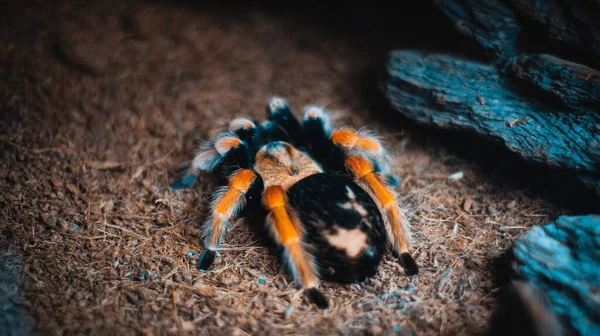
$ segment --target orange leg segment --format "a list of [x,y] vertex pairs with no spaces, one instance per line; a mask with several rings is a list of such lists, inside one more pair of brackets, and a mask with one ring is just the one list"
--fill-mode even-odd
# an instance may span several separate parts
[[315,267],[311,258],[301,245],[301,238],[300,225],[292,214],[287,210],[284,190],[279,186],[270,186],[265,189],[264,202],[266,207],[269,211],[268,222],[276,240],[285,248],[285,252],[296,281],[302,284],[306,291],[311,301],[321,308],[328,308],[327,301],[320,291],[316,288],[318,280]]
[[360,131],[356,133],[354,130],[342,129],[333,132],[330,137],[333,143],[342,146],[351,150],[363,152],[372,155],[379,156],[383,155],[384,150],[382,144],[378,140],[371,136]]
[[345,161],[345,165],[349,170],[366,188],[378,203],[382,212],[388,231],[391,235],[392,245],[396,250],[402,253],[408,253],[409,249],[409,234],[405,216],[397,204],[396,194],[391,190],[373,170],[371,163],[362,157],[354,156],[348,156]]
[[304,287],[309,288],[314,287],[317,282],[315,271],[309,256],[306,254],[301,245],[301,235],[286,208],[285,195],[283,189],[279,186],[272,186],[265,189],[265,202],[266,208],[270,211],[269,220],[273,232],[277,240],[286,250],[296,278]]
[[217,191],[211,205],[211,209],[212,213],[207,222],[205,228],[206,236],[206,247],[212,250],[216,250],[219,245],[226,228],[229,226],[229,221],[240,211],[244,204],[246,191],[248,191],[256,179],[256,175],[253,171],[246,169],[241,169],[233,174],[230,178],[228,186]]

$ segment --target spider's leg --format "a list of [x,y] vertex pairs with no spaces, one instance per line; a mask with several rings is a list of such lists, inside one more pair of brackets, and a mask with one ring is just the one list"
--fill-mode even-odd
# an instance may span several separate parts
[[204,244],[207,249],[202,253],[197,266],[200,270],[205,270],[209,269],[215,259],[216,253],[224,234],[229,226],[231,219],[238,215],[245,205],[246,195],[256,180],[258,175],[249,169],[239,169],[231,175],[227,186],[222,186],[213,194],[213,198],[210,207],[210,214],[206,220],[203,227],[204,237]]
[[250,149],[254,148],[259,145],[261,138],[261,131],[259,126],[257,126],[255,122],[247,118],[243,117],[233,119],[228,126],[228,131],[232,132],[238,136]]
[[[213,140],[203,142],[198,152],[194,157],[189,165],[181,174],[180,179],[171,185],[171,189],[178,190],[184,189],[190,187],[196,180],[201,172],[212,173],[218,167],[236,167],[249,168],[251,160],[248,145],[238,135],[233,132],[225,132],[220,134]],[[224,173],[229,174],[232,169],[228,169]]]
[[375,134],[364,129],[356,131],[346,128],[339,129],[334,131],[332,127],[332,122],[329,113],[322,108],[317,106],[306,106],[303,118],[303,125],[311,150],[312,154],[330,170],[338,171],[345,170],[343,162],[347,155],[354,154],[368,158],[374,166],[375,171],[382,174],[385,178],[386,183],[391,186],[396,186],[398,183],[398,179],[390,174],[391,169],[389,164],[390,158],[381,142]]
[[310,149],[311,154],[328,170],[333,171],[344,171],[346,167],[342,164],[345,157],[343,149],[333,143],[331,139],[332,129],[332,123],[330,115],[323,109],[317,106],[305,106],[302,122]]
[[287,135],[291,141],[292,144],[299,149],[303,150],[307,148],[307,143],[305,134],[301,124],[297,118],[292,113],[284,98],[276,97],[271,99],[268,105],[269,119],[270,122],[280,127]]
[[310,301],[316,304],[319,308],[324,309],[328,308],[328,303],[326,297],[317,289],[318,281],[318,277],[315,264],[313,258],[307,251],[303,245],[302,238],[303,233],[301,224],[297,217],[288,205],[285,192],[280,186],[269,186],[265,189],[264,198],[265,207],[269,212],[267,218],[267,223],[277,243],[284,248],[285,258],[296,281],[302,285]]
[[351,174],[364,189],[368,191],[377,203],[382,213],[384,220],[390,239],[393,250],[400,256],[400,262],[408,275],[418,274],[418,267],[411,255],[409,249],[409,241],[410,235],[407,218],[402,210],[398,205],[397,196],[393,189],[388,186],[380,175],[374,169],[373,165],[365,158],[358,156],[351,155],[346,158],[344,162],[348,170]]
[[391,175],[390,163],[391,159],[386,149],[376,133],[367,129],[362,129],[356,130],[345,127],[332,132],[330,138],[334,144],[343,148],[347,155],[359,156],[368,159],[372,165],[375,172],[381,175],[386,183],[391,186],[397,186],[398,180],[395,176]]

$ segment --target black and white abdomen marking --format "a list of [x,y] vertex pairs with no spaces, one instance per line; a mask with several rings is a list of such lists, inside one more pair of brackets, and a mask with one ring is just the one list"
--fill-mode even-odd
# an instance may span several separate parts
[[307,177],[299,181],[288,190],[288,198],[289,204],[299,217],[305,229],[304,240],[307,245],[307,249],[313,256],[317,265],[319,274],[322,279],[338,281],[344,283],[362,281],[375,274],[385,249],[385,229],[383,220],[377,206],[367,193],[350,179],[340,176],[327,173],[319,173]]

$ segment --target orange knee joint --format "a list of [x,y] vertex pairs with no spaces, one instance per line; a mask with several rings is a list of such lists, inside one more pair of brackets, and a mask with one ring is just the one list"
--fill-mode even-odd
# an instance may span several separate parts
[[331,138],[332,142],[335,144],[342,145],[340,146],[351,148],[355,145],[358,139],[358,137],[354,131],[348,130],[340,130],[332,133]]
[[256,174],[252,171],[247,169],[243,169],[233,175],[230,180],[230,188],[245,192],[249,189],[256,178]]
[[366,138],[361,137],[351,130],[340,130],[332,133],[331,138],[333,143],[350,149],[354,148],[368,152],[379,153],[383,150],[381,144],[377,141],[372,139]]

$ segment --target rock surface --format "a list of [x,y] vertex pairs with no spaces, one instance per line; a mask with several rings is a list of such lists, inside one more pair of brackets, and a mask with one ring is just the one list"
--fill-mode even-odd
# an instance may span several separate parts
[[489,64],[466,60],[449,55],[439,54],[430,54],[420,51],[405,50],[392,52],[388,58],[385,93],[393,108],[417,122],[449,129],[469,131],[500,142],[527,160],[545,165],[571,170],[590,186],[600,193],[598,171],[600,160],[600,112],[594,109],[600,98],[600,73],[590,68],[546,55],[536,55],[514,58],[502,69]]
[[585,216],[562,216],[553,223],[543,226],[535,226],[518,239],[513,249],[516,263],[512,266],[517,276],[527,280],[529,284],[545,293],[554,311],[565,327],[580,335],[600,335],[600,215],[589,215]]
[[31,333],[31,320],[22,304],[18,287],[23,275],[21,271],[21,262],[20,258],[10,245],[8,235],[4,235],[4,233],[0,233],[0,334],[8,336],[14,336],[27,335]]

